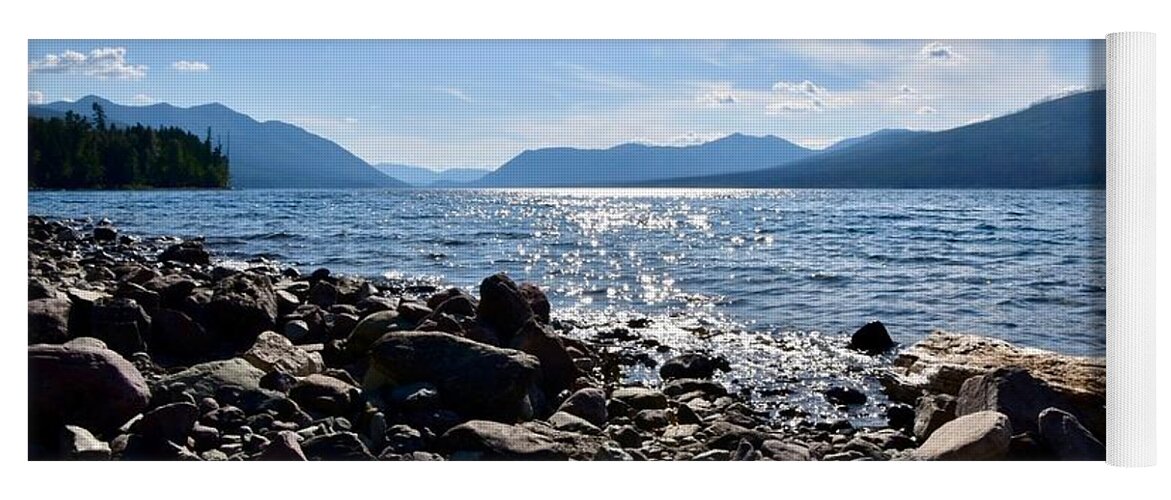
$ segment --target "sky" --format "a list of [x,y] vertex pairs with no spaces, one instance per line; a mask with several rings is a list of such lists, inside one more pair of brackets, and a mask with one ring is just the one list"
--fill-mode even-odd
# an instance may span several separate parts
[[91,93],[128,106],[166,102],[183,107],[218,102],[261,121],[276,120],[292,123],[339,144],[370,163],[398,163],[436,168],[497,167],[525,149],[556,146],[602,148],[629,142],[665,145],[697,144],[733,133],[778,136],[813,149],[885,128],[942,130],[1010,113],[1040,101],[1104,85],[1105,44],[1103,40],[971,40],[585,41],[67,40],[29,40],[29,104],[78,99]]

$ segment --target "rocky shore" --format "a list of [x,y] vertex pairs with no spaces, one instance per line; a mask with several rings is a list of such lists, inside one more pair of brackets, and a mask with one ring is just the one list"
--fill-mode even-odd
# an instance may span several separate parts
[[[230,266],[213,258],[200,242],[124,235],[107,221],[55,220],[28,218],[29,459],[230,460],[863,460],[1103,459],[1105,369],[1103,361],[1019,348],[987,338],[938,332],[900,353],[882,381],[891,400],[886,426],[858,428],[846,421],[778,423],[752,408],[745,394],[721,386],[714,376],[730,367],[717,352],[675,352],[672,346],[642,342],[632,333],[648,326],[648,320],[632,320],[593,336],[576,335],[570,322],[559,321],[540,287],[498,274],[485,278],[475,294],[459,289],[439,290],[335,275],[322,268],[307,274],[265,262]],[[876,321],[857,330],[848,347],[869,356],[897,349],[884,326]],[[662,383],[633,386],[623,373],[652,350],[672,356],[657,367]],[[848,387],[831,387],[823,397],[844,407],[866,401],[866,395]]]

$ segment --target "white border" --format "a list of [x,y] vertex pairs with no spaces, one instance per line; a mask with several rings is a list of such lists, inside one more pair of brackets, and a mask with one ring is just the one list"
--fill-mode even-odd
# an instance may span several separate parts
[[[0,183],[0,227],[3,231],[0,315],[10,321],[2,365],[10,391],[8,408],[0,413],[0,428],[7,431],[3,455],[9,494],[16,498],[83,494],[88,498],[121,498],[131,495],[162,495],[175,499],[226,495],[231,498],[260,493],[267,497],[336,498],[350,495],[437,498],[465,496],[478,499],[550,496],[558,498],[836,498],[863,495],[867,498],[945,497],[950,499],[1154,497],[1163,490],[1169,467],[1125,469],[1093,464],[743,464],[739,465],[653,464],[622,465],[610,464],[323,464],[295,466],[267,464],[229,465],[149,464],[27,464],[22,430],[27,428],[21,384],[26,364],[23,351],[23,331],[25,284],[20,281],[27,258],[19,240],[25,231],[26,193],[25,109],[27,38],[174,37],[213,38],[827,38],[1101,38],[1111,30],[1167,31],[1169,16],[1149,0],[1034,2],[991,0],[967,3],[919,0],[791,2],[728,0],[713,2],[602,0],[582,2],[463,1],[266,3],[217,0],[172,3],[108,0],[99,2],[6,2],[0,15],[4,37],[0,59],[6,68],[1,102],[4,144]],[[1167,249],[1171,216],[1171,175],[1158,176],[1160,247]],[[1158,274],[1158,304],[1171,304],[1171,269],[1151,264]],[[1160,387],[1171,387],[1169,366],[1157,368]],[[1157,325],[1171,325],[1171,307],[1157,311]],[[1162,397],[1158,421],[1165,427],[1171,416]],[[1162,359],[1171,359],[1166,340],[1157,346]],[[1169,450],[1166,431],[1158,436],[1159,449]],[[1160,116],[1167,117],[1167,99],[1158,104]]]

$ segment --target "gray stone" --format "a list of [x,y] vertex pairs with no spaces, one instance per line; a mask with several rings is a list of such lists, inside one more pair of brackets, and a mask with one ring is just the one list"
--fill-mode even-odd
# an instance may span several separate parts
[[266,373],[274,371],[278,371],[297,376],[304,376],[319,373],[325,368],[320,353],[309,353],[296,346],[286,337],[273,332],[263,332],[257,338],[255,344],[242,356],[245,360]]
[[28,301],[28,344],[50,343],[57,344],[69,340],[69,322],[71,307],[71,302],[64,298],[45,298]]
[[995,411],[1007,415],[1015,432],[1037,432],[1037,418],[1041,412],[1047,408],[1060,408],[1068,410],[1071,406],[1046,384],[1035,378],[1025,369],[1017,367],[1010,367],[995,370],[985,375],[973,377],[964,382],[956,398],[956,415],[961,416],[983,411]]
[[1013,429],[1007,415],[992,411],[983,411],[962,416],[944,425],[934,432],[921,447],[912,452],[911,458],[917,460],[995,460],[1003,458],[1007,454],[1013,435]]
[[654,409],[663,409],[667,408],[667,398],[662,392],[652,389],[640,387],[623,387],[614,390],[611,394],[611,399],[619,400],[637,410]]
[[1040,413],[1038,420],[1039,435],[1042,442],[1061,460],[1102,461],[1106,459],[1106,447],[1070,413],[1056,408],[1048,408]]
[[948,422],[956,418],[955,404],[955,398],[947,395],[927,395],[920,398],[916,406],[913,433],[917,440],[924,441],[937,429]]
[[566,457],[556,449],[556,443],[551,439],[520,426],[480,420],[474,420],[459,425],[447,431],[441,438],[444,447],[454,452],[463,451],[479,452],[485,454],[484,458],[507,460],[548,460],[565,459]]
[[62,433],[60,445],[63,458],[70,460],[93,461],[109,460],[112,454],[110,446],[97,438],[87,430],[81,427],[70,425],[66,425]]
[[281,431],[276,434],[256,458],[263,461],[306,461],[307,459],[300,446],[296,433],[289,431]]
[[581,417],[597,427],[604,427],[608,419],[605,394],[602,390],[596,388],[588,387],[576,391],[563,402],[558,411],[567,413]]
[[588,421],[582,418],[566,412],[560,411],[550,416],[547,420],[555,429],[570,432],[595,435],[601,433],[601,429]]

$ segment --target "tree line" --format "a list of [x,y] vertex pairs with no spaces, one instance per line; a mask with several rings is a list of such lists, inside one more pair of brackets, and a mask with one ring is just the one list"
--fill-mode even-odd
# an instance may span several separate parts
[[213,146],[210,128],[204,139],[178,127],[151,128],[138,124],[123,128],[109,122],[100,104],[93,103],[93,117],[87,118],[69,110],[63,118],[46,119],[30,117],[28,122],[29,160],[29,187],[48,189],[109,189],[154,187],[165,188],[221,188],[230,185],[228,159],[218,143]]

